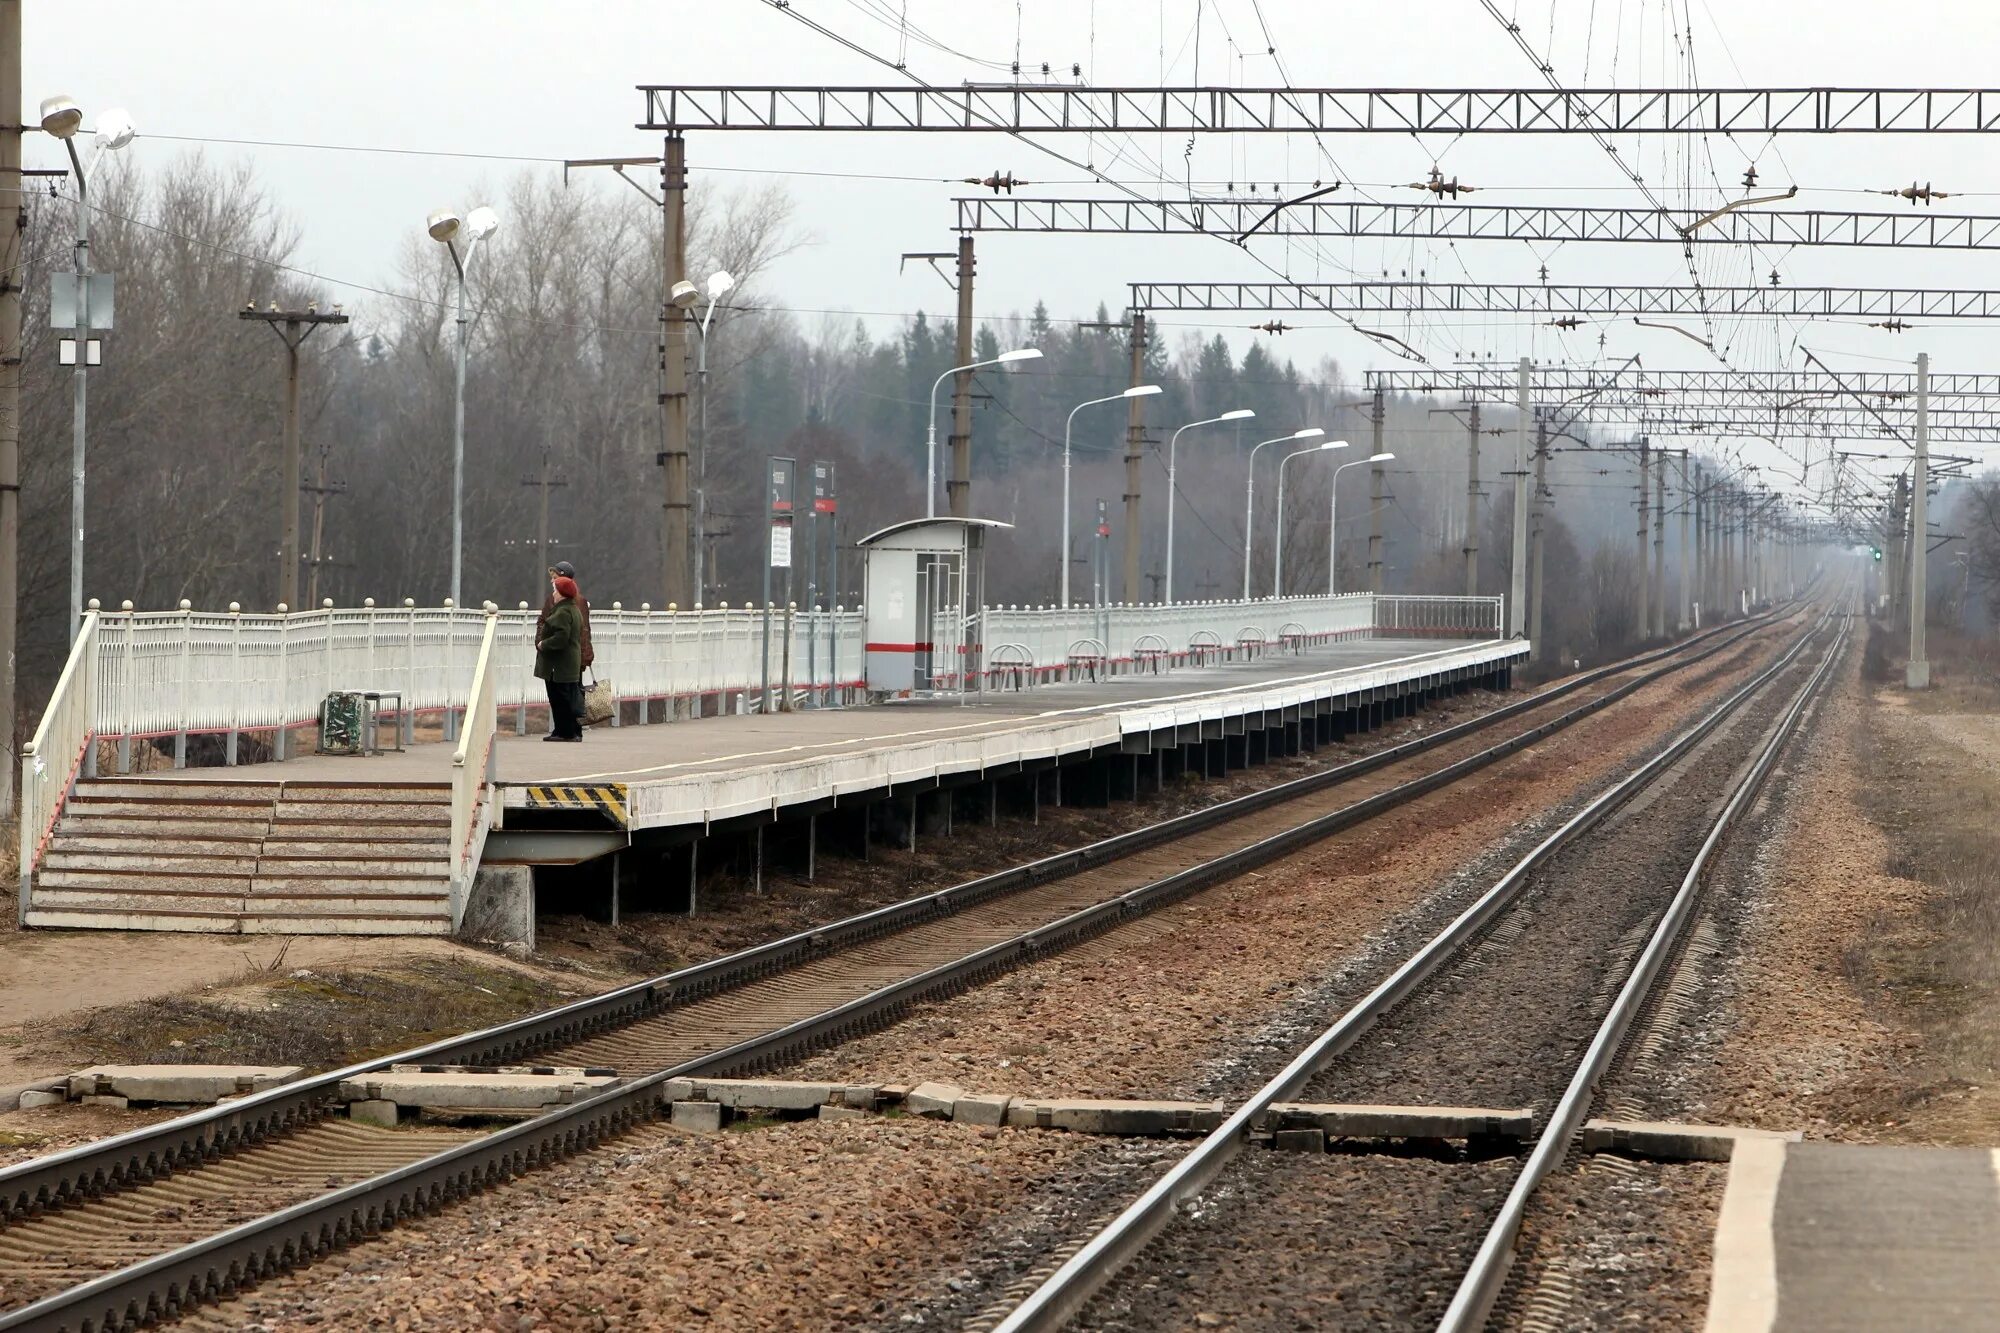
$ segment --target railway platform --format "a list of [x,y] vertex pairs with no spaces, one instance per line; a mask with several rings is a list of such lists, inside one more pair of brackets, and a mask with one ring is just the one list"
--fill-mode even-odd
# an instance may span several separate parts
[[[823,816],[839,821],[831,836],[865,856],[871,836],[913,846],[919,829],[948,831],[955,810],[996,818],[1001,804],[1050,800],[1098,803],[1191,770],[1216,775],[1375,727],[1440,693],[1477,684],[1503,685],[1529,650],[1523,641],[1404,636],[1376,635],[1274,645],[1210,664],[848,708],[810,708],[593,729],[582,744],[553,744],[500,729],[472,703],[464,739],[361,756],[305,755],[256,764],[98,778],[81,773],[46,826],[23,907],[25,925],[270,933],[449,933],[461,927],[478,878],[491,880],[511,923],[533,915],[528,867],[594,867],[606,873],[615,916],[622,868],[628,885],[673,883],[663,903],[691,910],[702,845],[722,836],[762,882],[766,826],[785,825],[772,845],[812,869]],[[526,938],[516,923],[496,938]]]
[[1717,1226],[1707,1333],[1828,1333],[1840,1330],[1984,1330],[1994,1328],[2000,1303],[2000,1184],[1993,1151],[1985,1148],[1900,1146],[1745,1140],[1736,1149]]

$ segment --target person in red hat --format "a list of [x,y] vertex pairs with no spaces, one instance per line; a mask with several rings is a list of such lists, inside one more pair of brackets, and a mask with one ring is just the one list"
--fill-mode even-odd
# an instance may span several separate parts
[[543,739],[554,742],[581,742],[584,705],[581,682],[583,626],[578,587],[573,579],[559,575],[551,581],[555,604],[542,621],[537,634],[535,676],[544,680],[551,714],[551,732]]

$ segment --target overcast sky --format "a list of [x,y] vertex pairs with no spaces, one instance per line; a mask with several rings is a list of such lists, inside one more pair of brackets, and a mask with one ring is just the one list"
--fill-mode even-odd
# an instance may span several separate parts
[[[587,5],[508,0],[245,3],[96,0],[90,6],[26,5],[26,102],[65,90],[87,108],[127,107],[143,135],[129,151],[142,164],[166,162],[198,141],[218,160],[247,157],[303,230],[300,264],[328,278],[332,297],[366,308],[365,286],[389,281],[398,249],[432,207],[479,203],[520,169],[560,173],[559,166],[471,157],[546,159],[658,152],[659,140],[640,131],[639,83],[900,84],[900,77],[757,0],[603,0]],[[1293,85],[1539,87],[1537,72],[1478,0],[1421,0],[1398,6],[1330,0],[1260,0],[1235,0],[792,0],[792,9],[891,59],[902,49],[901,15],[952,52],[908,38],[909,67],[932,84],[1005,80],[1016,53],[1032,77],[1044,62],[1096,84],[1278,84],[1272,43]],[[1987,0],[1501,0],[1568,86],[1688,84],[1687,29],[1701,86],[1994,86],[2000,7]],[[928,271],[896,272],[899,252],[950,248],[951,197],[971,190],[935,179],[1009,171],[1042,184],[1025,193],[1110,195],[1079,172],[1007,137],[709,133],[688,138],[695,189],[783,180],[813,243],[774,272],[767,288],[810,323],[820,310],[865,312],[878,321],[920,308],[948,312],[951,293]],[[1429,197],[1400,187],[1437,165],[1481,190],[1470,202],[1639,205],[1641,196],[1588,138],[1482,136],[1324,136],[1324,154],[1308,139],[1240,136],[1182,140],[1048,140],[1149,194],[1218,193],[1249,178],[1293,192],[1323,178],[1373,198],[1414,203]],[[1687,167],[1736,191],[1745,162],[1756,160],[1760,187],[1801,186],[1795,208],[1909,210],[1909,204],[1860,192],[1927,180],[1958,195],[1941,210],[2000,213],[1990,137],[1842,136],[1621,141],[1671,206],[1723,197],[1677,189]],[[1268,279],[1271,273],[1220,240],[982,237],[978,304],[983,319],[1026,310],[1039,295],[1058,317],[1087,317],[1100,301],[1117,311],[1132,280]],[[1321,249],[1270,239],[1257,255],[1300,280],[1425,273],[1437,280],[1552,282],[1688,283],[1677,246],[1327,242]],[[1995,335],[1963,324],[1896,334],[1844,324],[1751,321],[1717,328],[1736,367],[1802,369],[1801,344],[1850,369],[1888,369],[1928,349],[1938,370],[1995,369]],[[1718,368],[1718,362],[1678,335],[1603,322],[1566,334],[1525,318],[1372,320],[1404,334],[1436,362],[1461,354],[1590,361],[1644,353],[1649,367]],[[1701,255],[1708,285],[1762,282],[1774,266],[1788,285],[2000,287],[1992,260],[1964,252],[1836,249],[1773,254],[1712,247]],[[1333,354],[1348,372],[1406,365],[1327,317],[1302,316],[1274,350],[1306,366]],[[1206,320],[1242,351],[1261,316],[1161,315],[1174,339]],[[29,136],[28,165],[58,165],[51,142]],[[225,143],[229,139],[356,147],[361,153]],[[921,178],[881,181],[801,172]],[[388,148],[469,156],[400,156]]]

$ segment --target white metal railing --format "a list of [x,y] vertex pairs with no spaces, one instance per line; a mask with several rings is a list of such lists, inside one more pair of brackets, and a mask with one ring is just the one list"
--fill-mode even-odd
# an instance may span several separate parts
[[[91,729],[102,735],[143,738],[204,732],[229,733],[301,726],[316,718],[321,700],[332,691],[397,692],[405,716],[461,710],[490,619],[481,609],[378,607],[370,603],[358,608],[316,610],[282,615],[195,612],[103,612],[94,647]],[[596,677],[610,683],[619,702],[638,705],[642,721],[658,716],[650,706],[687,699],[757,689],[761,683],[763,615],[747,607],[687,611],[628,611],[615,604],[590,613]],[[860,610],[799,612],[792,617],[791,685],[825,700],[859,689],[863,678]],[[533,675],[535,608],[516,608],[492,616],[494,701],[499,708],[520,708],[544,702],[543,686]],[[774,641],[772,658],[775,687],[783,645]],[[784,616],[773,613],[773,640],[783,633]]]
[[1008,645],[1012,669],[1019,670],[1019,658],[1024,652],[1038,672],[1066,668],[1073,659],[1105,657],[1119,664],[1163,654],[1170,659],[1207,655],[1234,648],[1246,640],[1273,646],[1293,636],[1310,642],[1369,634],[1375,627],[1374,600],[1369,594],[1166,604],[1054,607],[988,607],[976,637],[989,647]]
[[[534,607],[497,611],[370,604],[275,615],[228,612],[96,610],[44,724],[63,729],[37,752],[46,769],[56,763],[55,744],[81,751],[85,735],[128,738],[270,731],[309,725],[330,691],[399,694],[402,717],[456,713],[467,705],[474,668],[491,633],[490,685],[496,709],[513,710],[517,728],[545,695],[533,672]],[[1500,599],[1356,595],[1072,608],[989,607],[965,630],[975,670],[983,654],[1005,646],[1003,669],[1044,679],[1081,662],[1093,671],[1121,669],[1138,659],[1152,670],[1273,645],[1371,635],[1491,635],[1501,632]],[[612,685],[622,723],[748,706],[730,696],[754,696],[762,684],[764,618],[752,607],[630,611],[615,603],[590,613],[596,677]],[[824,703],[854,697],[865,679],[862,611],[840,609],[772,614],[771,685]],[[954,685],[960,663],[938,663]]]
[[1499,597],[1381,595],[1374,598],[1373,627],[1377,633],[1393,636],[1405,635],[1498,636],[1504,634],[1503,599]]
[[33,878],[55,822],[60,816],[72,784],[83,767],[94,733],[92,710],[98,694],[100,616],[94,611],[86,613],[77,639],[33,737],[22,752],[20,785],[19,914],[25,924]]
[[495,682],[498,667],[494,659],[498,612],[488,611],[469,690],[462,729],[452,758],[450,847],[451,863],[450,903],[453,932],[458,930],[497,802],[492,799],[491,785],[494,774],[494,746],[498,729]]

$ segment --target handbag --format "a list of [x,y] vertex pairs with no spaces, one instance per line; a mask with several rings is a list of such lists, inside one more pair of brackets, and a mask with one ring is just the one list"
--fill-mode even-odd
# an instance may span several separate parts
[[608,721],[613,717],[616,707],[612,684],[607,681],[597,680],[593,671],[591,681],[585,691],[583,720],[586,725],[597,725]]

